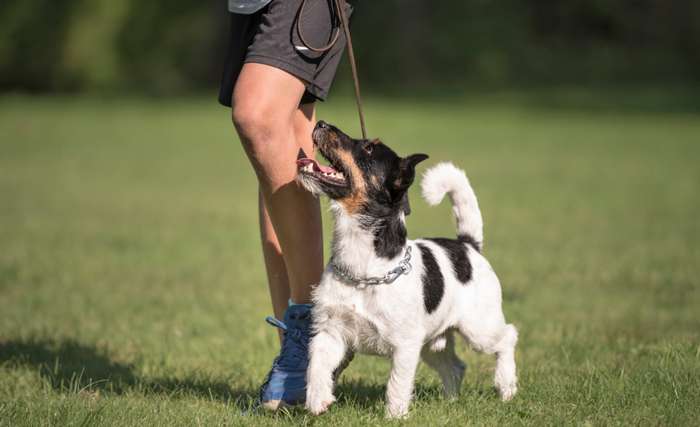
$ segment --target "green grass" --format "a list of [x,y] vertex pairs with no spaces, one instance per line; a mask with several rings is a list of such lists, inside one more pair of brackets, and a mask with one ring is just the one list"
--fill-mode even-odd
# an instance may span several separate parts
[[[382,359],[359,356],[344,375],[339,388],[339,401],[328,414],[314,419],[300,410],[272,415],[247,411],[276,351],[276,332],[262,321],[270,311],[257,234],[254,177],[233,134],[227,111],[208,99],[166,101],[14,98],[0,99],[0,425],[359,425],[383,424],[383,392],[389,364]],[[459,401],[443,402],[437,378],[423,365],[419,370],[416,399],[406,425],[610,425],[697,425],[700,409],[700,121],[698,115],[660,112],[528,108],[502,100],[490,102],[411,103],[376,100],[367,105],[370,131],[404,154],[420,150],[432,156],[426,165],[449,159],[466,169],[479,196],[485,219],[486,253],[503,282],[506,316],[521,329],[517,355],[520,394],[511,403],[501,404],[492,388],[493,359],[458,348],[469,365]],[[414,236],[455,234],[447,205],[429,209],[413,190],[409,233]],[[322,107],[320,117],[356,130],[351,100],[339,99]]]

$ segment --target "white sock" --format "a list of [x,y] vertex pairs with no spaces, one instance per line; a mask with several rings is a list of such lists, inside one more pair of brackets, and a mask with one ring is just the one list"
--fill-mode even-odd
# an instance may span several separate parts
[[290,298],[288,301],[288,307],[290,307],[300,305],[311,307],[314,304],[303,303],[305,304],[300,304],[296,303]]

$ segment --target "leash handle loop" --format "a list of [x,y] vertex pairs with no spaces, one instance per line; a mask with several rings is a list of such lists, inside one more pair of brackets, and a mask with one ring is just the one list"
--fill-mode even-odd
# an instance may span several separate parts
[[[335,8],[335,16],[339,19],[346,41],[348,58],[350,63],[353,80],[355,96],[360,124],[363,139],[368,140],[361,98],[360,84],[349,25],[347,16],[345,10],[346,0],[334,0]],[[339,38],[340,30],[335,21],[332,24],[335,31],[328,44],[320,47],[315,47],[309,44],[305,39],[303,35],[301,23],[302,14],[305,8],[306,0],[302,0],[298,17],[297,18],[297,33],[302,43],[305,47],[314,52],[321,53],[326,52],[332,48]]]
[[[320,47],[316,47],[310,44],[304,36],[302,29],[301,21],[306,7],[306,0],[302,0],[300,8],[297,17],[297,26],[296,24],[297,33],[302,44],[307,48],[313,52],[320,53],[324,53],[330,50],[336,43],[340,35],[341,27],[336,21],[336,17],[333,16],[332,29],[334,32],[328,44]],[[330,8],[338,8],[337,3],[335,3]],[[333,14],[333,10],[330,11]],[[336,11],[335,15],[337,15]]]

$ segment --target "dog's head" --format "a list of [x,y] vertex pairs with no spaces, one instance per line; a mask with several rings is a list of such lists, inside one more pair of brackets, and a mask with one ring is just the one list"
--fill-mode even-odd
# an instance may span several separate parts
[[323,157],[329,162],[330,166],[321,165],[313,159],[305,157],[301,151],[297,161],[299,182],[307,189],[317,195],[323,194],[334,200],[350,215],[387,216],[397,212],[407,206],[406,194],[415,177],[415,168],[418,163],[428,158],[426,154],[415,154],[402,158],[379,140],[358,140],[350,137],[332,125],[319,120],[312,134],[313,142]]

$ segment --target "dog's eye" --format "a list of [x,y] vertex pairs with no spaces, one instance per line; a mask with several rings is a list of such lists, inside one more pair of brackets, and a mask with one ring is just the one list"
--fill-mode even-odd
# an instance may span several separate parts
[[368,154],[371,155],[373,151],[374,145],[375,144],[369,143],[368,143],[363,146],[363,150]]

